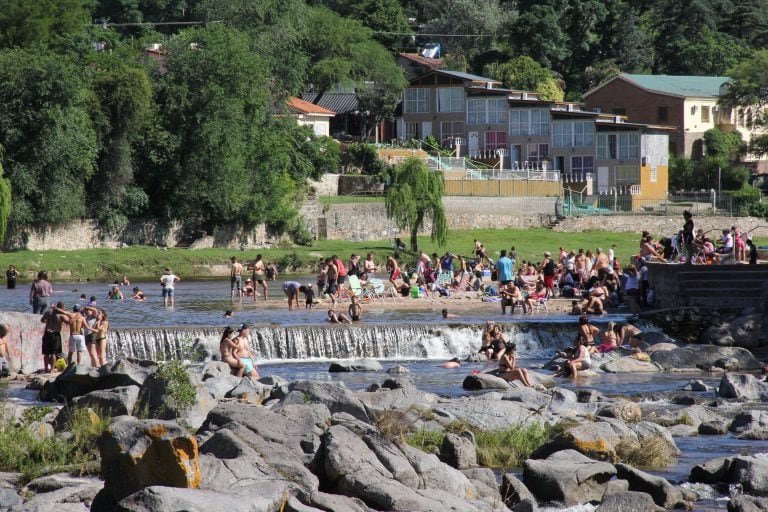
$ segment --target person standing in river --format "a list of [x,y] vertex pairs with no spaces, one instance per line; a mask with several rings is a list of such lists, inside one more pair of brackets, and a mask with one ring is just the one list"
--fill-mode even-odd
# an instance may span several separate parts
[[256,300],[258,295],[255,291],[255,286],[260,285],[263,290],[264,301],[268,299],[268,290],[266,282],[266,265],[262,258],[262,254],[258,254],[253,262],[249,265],[249,269],[252,270],[252,278],[254,285],[254,303]]
[[30,305],[32,306],[34,314],[44,314],[50,307],[50,298],[53,292],[51,283],[48,280],[48,276],[46,271],[38,271],[37,278],[31,285],[29,297]]
[[[42,339],[42,351],[44,367],[44,373],[48,373],[53,371],[57,355],[62,352],[62,346],[61,331],[64,324],[69,322],[68,315],[59,313],[54,309],[48,309],[42,316],[40,321],[44,324],[44,333]],[[56,307],[63,310],[64,305],[61,301],[57,303]]]
[[7,285],[7,289],[16,289],[16,284],[17,278],[19,274],[14,265],[10,265],[6,273]]
[[175,284],[179,282],[181,279],[173,274],[170,268],[165,268],[163,274],[160,279],[163,289],[162,294],[164,301],[164,305],[173,307],[175,303]]
[[231,280],[231,298],[234,299],[236,289],[238,297],[242,300],[242,281],[243,265],[239,262],[235,256],[230,257],[231,263],[231,270],[230,274]]

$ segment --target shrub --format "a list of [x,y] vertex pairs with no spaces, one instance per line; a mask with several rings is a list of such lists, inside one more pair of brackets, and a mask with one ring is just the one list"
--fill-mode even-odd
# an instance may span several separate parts
[[380,413],[375,416],[375,424],[378,429],[381,436],[393,442],[399,443],[405,440],[407,433],[412,430],[412,423],[405,412],[392,409]]
[[195,405],[197,393],[195,387],[191,382],[185,366],[181,361],[168,361],[160,364],[156,374],[157,378],[164,383],[168,402],[167,407],[178,412]]
[[664,467],[670,465],[674,458],[671,448],[665,439],[661,436],[655,436],[644,440],[642,443],[627,439],[616,445],[616,452],[617,462],[622,462],[631,466],[646,467]]
[[405,437],[405,441],[410,445],[427,453],[435,453],[439,451],[446,433],[441,431],[426,429],[421,429],[409,434]]

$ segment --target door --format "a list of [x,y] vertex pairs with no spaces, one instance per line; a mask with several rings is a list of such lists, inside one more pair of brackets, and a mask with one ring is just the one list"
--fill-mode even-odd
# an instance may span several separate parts
[[609,188],[609,167],[598,167],[597,170],[598,193],[607,193]]
[[479,145],[479,137],[478,132],[468,132],[468,153],[472,158],[472,155],[476,155],[478,151]]
[[432,122],[430,121],[424,121],[426,122],[422,122],[422,131],[421,136],[422,140],[427,138],[428,136],[432,135]]
[[514,144],[510,146],[510,168],[514,170],[520,168],[521,156],[521,145],[514,145]]

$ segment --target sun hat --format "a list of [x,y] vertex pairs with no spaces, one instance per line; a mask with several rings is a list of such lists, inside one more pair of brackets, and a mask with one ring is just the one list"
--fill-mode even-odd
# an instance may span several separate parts
[[545,257],[547,257],[551,256],[551,253],[549,251],[545,251],[544,254]]

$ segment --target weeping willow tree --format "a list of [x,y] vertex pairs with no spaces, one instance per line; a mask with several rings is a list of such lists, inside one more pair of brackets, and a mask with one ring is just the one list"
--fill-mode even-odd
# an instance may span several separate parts
[[444,187],[441,174],[431,170],[420,160],[416,158],[409,158],[394,169],[393,181],[385,199],[385,203],[388,217],[394,220],[400,230],[410,230],[411,235],[410,242],[412,251],[418,251],[417,234],[427,219],[432,221],[431,239],[441,246],[445,245],[447,238],[447,224],[442,199]]
[[[3,170],[1,162],[0,165],[0,245],[4,242],[6,234],[6,230],[11,210],[11,187],[10,180],[3,177]],[[0,146],[0,160],[2,160],[2,146]]]

